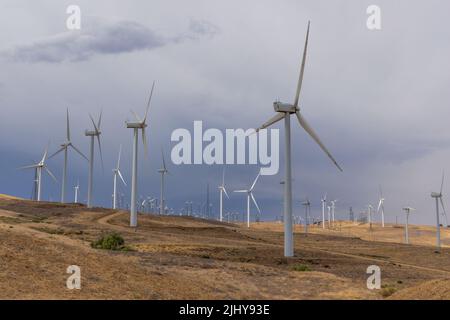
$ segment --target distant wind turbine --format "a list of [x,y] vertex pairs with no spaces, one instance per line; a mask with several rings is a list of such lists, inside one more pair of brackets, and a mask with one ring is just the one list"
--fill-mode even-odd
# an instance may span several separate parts
[[104,165],[103,160],[101,144],[101,137],[100,139],[101,132],[100,130],[102,118],[102,113],[101,111],[97,124],[95,122],[92,115],[88,114],[91,120],[93,125],[93,130],[85,130],[85,136],[90,137],[90,152],[89,165],[88,188],[88,192],[87,207],[92,209],[93,202],[92,204],[93,198],[93,187],[94,153],[94,148],[95,138],[97,138],[98,145],[101,159],[102,169]]
[[377,214],[381,212],[382,226],[384,229],[385,225],[384,208],[384,202],[385,200],[382,193],[381,184],[379,187],[379,191],[380,195],[379,202],[377,210]]
[[58,182],[56,178],[53,174],[48,168],[45,163],[48,153],[48,146],[47,146],[44,152],[44,154],[41,160],[41,161],[36,164],[31,165],[22,167],[18,169],[35,169],[36,174],[37,186],[37,201],[41,201],[41,196],[42,176],[42,170],[45,170],[50,177],[56,182]]
[[304,225],[305,234],[308,234],[308,226],[309,216],[310,206],[311,204],[308,198],[306,198],[306,199],[302,204],[304,207],[305,205],[305,227]]
[[242,193],[247,193],[247,226],[249,229],[250,225],[250,198],[251,198],[253,202],[259,213],[261,213],[260,209],[253,194],[253,190],[260,176],[260,171],[249,189],[243,190],[236,190],[233,192]]
[[322,228],[325,229],[325,209],[327,201],[326,199],[327,195],[326,192],[324,196],[321,200],[322,204]]
[[48,158],[52,158],[61,152],[64,151],[64,161],[62,178],[61,191],[61,203],[65,203],[65,190],[67,174],[68,151],[69,147],[73,149],[86,160],[89,161],[87,157],[77,148],[75,147],[71,141],[70,129],[69,116],[69,112],[67,108],[66,113],[66,141],[62,144],[61,145],[60,149]]
[[409,224],[409,215],[411,211],[415,211],[415,209],[410,207],[404,207],[403,210],[405,211],[406,215],[405,233],[405,240],[406,244],[409,244],[409,228],[408,230]]
[[292,217],[292,185],[291,162],[291,136],[290,115],[295,114],[301,127],[306,131],[327,155],[337,167],[340,171],[343,171],[331,154],[324,145],[310,125],[308,123],[303,115],[300,111],[299,104],[300,95],[304,73],[307,52],[310,24],[308,21],[308,25],[303,56],[301,64],[300,72],[295,99],[293,104],[283,103],[277,101],[273,105],[274,109],[277,114],[256,130],[256,132],[269,127],[275,123],[284,119],[285,127],[285,169],[284,220],[284,255],[287,257],[291,257],[294,255]]
[[131,200],[130,217],[130,227],[137,227],[137,209],[136,205],[137,197],[137,180],[138,158],[138,134],[140,129],[142,133],[142,138],[143,142],[145,155],[148,157],[148,148],[145,130],[147,126],[147,118],[153,93],[155,82],[153,83],[151,91],[147,105],[147,107],[144,118],[142,120],[132,109],[131,111],[135,118],[136,122],[126,122],[127,128],[131,128],[134,132],[133,139],[133,148],[132,171]]
[[444,204],[442,199],[443,195],[442,194],[445,176],[444,171],[442,175],[441,188],[439,193],[435,192],[432,192],[431,195],[432,198],[435,198],[436,204],[436,244],[438,249],[442,248],[441,247],[441,242],[440,229],[441,223],[440,225],[439,208],[439,203],[440,201],[442,207],[443,213],[446,217],[446,214]]
[[78,196],[80,185],[79,186],[79,181],[77,181],[77,185],[74,188],[75,194],[74,199],[74,203],[78,203]]
[[223,219],[223,195],[224,193],[229,200],[229,197],[225,187],[225,168],[223,168],[222,177],[222,183],[218,188],[220,192],[220,220],[222,223]]
[[163,215],[164,213],[164,209],[166,204],[165,201],[164,187],[165,179],[165,175],[169,173],[169,172],[167,169],[165,161],[164,152],[165,151],[161,150],[162,158],[162,168],[158,170],[158,171],[161,175],[160,198],[161,196],[160,201],[161,205],[160,206],[160,215]]
[[113,169],[113,209],[117,209],[117,203],[118,199],[117,190],[117,178],[119,177],[122,182],[126,187],[127,185],[124,179],[120,170],[120,164],[122,148],[122,145],[120,145],[119,149],[119,153],[116,167],[117,168]]

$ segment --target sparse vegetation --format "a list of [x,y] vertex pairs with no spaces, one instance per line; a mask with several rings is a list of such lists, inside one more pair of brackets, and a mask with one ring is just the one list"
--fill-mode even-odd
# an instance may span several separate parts
[[132,250],[130,248],[125,246],[125,241],[121,235],[117,233],[111,233],[103,236],[97,240],[92,242],[91,245],[92,248],[99,249],[118,251],[128,251]]
[[389,297],[390,296],[396,292],[397,290],[394,286],[390,284],[385,284],[387,285],[382,285],[381,290],[381,295],[385,298]]
[[302,272],[306,272],[311,271],[311,268],[309,266],[302,264],[297,264],[293,265],[292,269],[295,271]]

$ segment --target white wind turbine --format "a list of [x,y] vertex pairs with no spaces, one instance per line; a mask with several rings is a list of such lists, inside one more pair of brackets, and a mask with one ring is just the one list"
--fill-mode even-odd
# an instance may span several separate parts
[[169,173],[169,172],[166,167],[165,159],[163,150],[161,150],[162,156],[162,168],[157,171],[161,174],[160,199],[160,215],[163,215],[164,213],[165,204],[164,185],[165,179],[165,175]]
[[53,174],[48,168],[45,163],[48,153],[48,146],[47,146],[44,152],[44,154],[41,160],[41,161],[36,164],[31,165],[22,167],[18,169],[35,169],[36,175],[37,195],[37,201],[41,201],[41,197],[42,175],[42,170],[44,169],[51,178],[56,182],[58,182],[56,178]]
[[409,224],[409,215],[411,211],[415,211],[415,209],[410,207],[404,207],[403,210],[405,211],[406,215],[405,233],[405,240],[406,244],[409,244],[409,228],[408,230]]
[[99,149],[101,159],[102,167],[103,169],[103,160],[100,135],[101,135],[100,129],[102,118],[102,113],[101,111],[97,124],[95,122],[92,115],[88,114],[91,120],[93,125],[93,130],[85,130],[85,136],[90,137],[90,148],[89,169],[88,184],[87,207],[92,209],[93,178],[94,160],[94,148],[95,138],[97,138]]
[[368,217],[369,227],[371,231],[372,229],[372,212],[373,206],[370,204],[368,204]]
[[71,141],[69,115],[68,109],[67,108],[66,117],[66,141],[62,144],[61,145],[60,149],[50,156],[49,159],[55,156],[61,152],[64,151],[64,161],[62,178],[61,191],[61,203],[65,203],[65,189],[67,174],[68,151],[69,147],[73,149],[86,160],[89,161],[87,157],[77,148],[75,147]]
[[326,192],[324,196],[321,200],[322,204],[322,228],[325,229],[325,209],[327,201],[326,199],[327,195]]
[[138,138],[139,128],[142,132],[142,138],[146,157],[148,157],[148,147],[145,133],[145,129],[147,126],[146,122],[149,110],[154,88],[155,82],[153,82],[151,92],[149,98],[145,115],[143,119],[139,118],[135,112],[131,110],[137,122],[126,122],[126,127],[134,130],[133,147],[132,172],[131,196],[130,219],[130,227],[137,227],[137,209],[136,205],[137,197],[136,199],[137,191],[137,180],[138,158]]
[[337,199],[330,201],[331,203],[331,210],[332,222],[334,226],[335,218],[335,211],[336,203],[338,200]]
[[222,223],[223,219],[223,195],[224,193],[229,200],[229,197],[225,187],[225,181],[224,183],[225,173],[225,167],[223,170],[222,181],[222,183],[218,188],[220,192],[220,220]]
[[120,164],[122,148],[122,145],[120,145],[118,158],[117,163],[117,165],[115,169],[113,169],[113,209],[117,209],[117,183],[117,178],[119,177],[122,182],[125,185],[123,186],[127,186],[127,185],[124,179],[120,170]]
[[443,195],[442,194],[444,182],[444,177],[445,179],[444,172],[442,175],[441,188],[439,193],[435,192],[432,192],[431,195],[432,198],[435,198],[436,204],[436,244],[438,249],[442,248],[441,247],[441,243],[440,228],[441,227],[439,213],[439,202],[441,203],[443,214],[446,218],[446,213],[444,204],[442,199]]
[[78,203],[78,196],[80,185],[79,186],[79,181],[77,181],[77,185],[74,188],[75,194],[74,199],[74,203]]
[[308,224],[309,218],[310,206],[311,204],[308,198],[306,198],[306,199],[302,204],[304,207],[305,205],[305,219],[304,217],[305,222],[304,231],[305,229],[305,234],[309,233],[308,232]]
[[247,193],[247,226],[249,229],[250,225],[250,198],[251,198],[255,206],[260,214],[261,214],[260,208],[259,207],[252,192],[256,184],[256,183],[260,176],[260,171],[249,189],[247,190],[236,190],[233,192],[242,193]]
[[328,226],[330,229],[331,225],[331,206],[327,206],[328,214]]
[[377,214],[381,212],[382,226],[384,229],[385,225],[384,208],[384,202],[385,200],[382,193],[381,184],[379,187],[380,197],[378,206],[377,210]]
[[295,99],[293,104],[283,103],[277,101],[273,104],[275,111],[277,114],[256,130],[257,132],[262,129],[264,129],[281,120],[284,119],[285,127],[285,176],[284,213],[284,255],[291,258],[294,254],[293,241],[292,214],[292,190],[291,157],[291,141],[290,118],[291,114],[295,114],[298,120],[300,125],[312,138],[328,156],[338,168],[340,170],[342,170],[330,153],[321,141],[315,132],[310,126],[300,111],[299,105],[299,101],[303,78],[307,52],[310,24],[308,21],[308,26],[300,72],[298,84]]

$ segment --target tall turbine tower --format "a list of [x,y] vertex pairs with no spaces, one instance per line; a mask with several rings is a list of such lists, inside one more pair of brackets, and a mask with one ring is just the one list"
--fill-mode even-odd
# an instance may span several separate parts
[[325,229],[325,209],[327,201],[326,199],[327,195],[326,192],[324,196],[321,200],[322,204],[322,228]]
[[36,164],[31,165],[22,167],[18,169],[35,169],[35,171],[36,179],[35,177],[37,188],[37,201],[41,201],[41,197],[42,175],[42,170],[45,170],[50,177],[56,182],[58,182],[56,178],[53,174],[47,167],[45,163],[45,162],[47,158],[48,151],[48,147],[45,148],[44,154],[41,160],[41,161]]
[[89,161],[87,157],[77,148],[75,147],[71,141],[69,115],[68,109],[67,108],[66,115],[66,141],[62,144],[61,145],[60,149],[50,156],[49,159],[55,156],[61,152],[64,151],[64,161],[62,178],[61,191],[61,203],[65,203],[65,190],[67,174],[68,151],[69,147],[73,149],[86,160]]
[[223,219],[223,195],[224,193],[229,200],[229,197],[225,187],[225,181],[224,183],[225,173],[225,167],[223,170],[222,179],[222,183],[218,188],[220,192],[220,220],[222,223]]
[[384,200],[382,192],[381,185],[379,187],[379,191],[380,195],[379,202],[377,210],[377,215],[380,211],[381,213],[382,225],[383,229],[385,227],[384,206]]
[[164,186],[165,179],[165,175],[169,173],[169,172],[166,167],[164,154],[163,150],[161,150],[162,156],[162,168],[157,171],[161,174],[161,179],[160,198],[160,215],[163,215],[165,206],[166,205],[165,201]]
[[441,247],[441,242],[440,229],[441,223],[440,225],[439,208],[439,201],[440,201],[444,215],[446,216],[446,214],[444,204],[442,198],[442,194],[444,182],[444,172],[442,175],[441,188],[439,193],[435,192],[432,192],[431,195],[432,198],[435,198],[436,204],[436,245],[438,249],[438,251]]
[[256,184],[256,183],[260,176],[260,171],[249,189],[243,190],[236,190],[233,192],[242,193],[247,193],[247,227],[250,228],[250,198],[251,198],[253,202],[259,213],[261,213],[260,209],[253,194],[253,190]]
[[100,114],[97,124],[95,122],[92,116],[89,114],[91,120],[93,125],[93,130],[85,130],[85,136],[90,137],[90,150],[89,167],[88,186],[87,207],[92,209],[93,178],[94,160],[94,148],[95,138],[97,138],[99,149],[101,159],[102,167],[103,169],[103,159],[102,154],[101,141],[100,137],[101,133],[100,129],[102,117],[102,112]]
[[142,132],[142,137],[144,148],[145,155],[148,157],[148,147],[145,133],[145,129],[147,126],[146,122],[149,110],[154,88],[155,82],[153,82],[151,92],[149,98],[145,115],[143,119],[140,119],[134,111],[132,111],[133,115],[135,116],[136,122],[126,122],[126,127],[134,130],[133,147],[132,174],[131,197],[130,220],[130,227],[137,227],[137,209],[136,205],[137,197],[137,180],[138,158],[138,134],[140,129]]
[[405,243],[408,244],[409,244],[409,231],[408,226],[409,228],[409,216],[410,212],[415,210],[414,208],[408,207],[404,207],[403,210],[405,211],[406,215],[405,233]]
[[285,176],[284,213],[284,255],[291,258],[294,254],[293,241],[292,214],[292,185],[291,162],[291,141],[290,118],[291,114],[295,114],[298,120],[300,125],[312,138],[328,156],[338,168],[338,169],[343,171],[321,141],[315,132],[310,126],[300,111],[299,105],[299,101],[303,78],[308,44],[310,23],[308,21],[308,26],[300,72],[296,95],[293,104],[277,102],[273,104],[275,111],[277,114],[255,131],[258,131],[264,129],[281,120],[284,119],[285,127]]
[[328,214],[328,228],[331,228],[331,206],[327,206]]
[[369,227],[371,231],[372,229],[372,211],[373,207],[370,203],[368,206],[368,217]]
[[117,209],[118,196],[117,191],[117,178],[119,177],[124,185],[124,186],[128,186],[127,185],[121,173],[120,168],[120,164],[122,148],[122,145],[120,145],[118,158],[117,165],[115,169],[113,169],[113,209]]

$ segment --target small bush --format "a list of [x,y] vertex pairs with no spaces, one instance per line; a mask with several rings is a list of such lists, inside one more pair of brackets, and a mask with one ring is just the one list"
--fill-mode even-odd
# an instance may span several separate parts
[[292,268],[294,271],[305,272],[311,271],[310,267],[306,265],[301,264],[297,264],[292,267]]
[[385,298],[389,297],[390,296],[396,292],[397,290],[394,286],[390,285],[383,285],[381,291],[381,295]]
[[98,249],[113,250],[124,250],[128,251],[130,249],[124,246],[125,242],[122,236],[116,233],[112,233],[106,235],[91,243],[91,247]]

